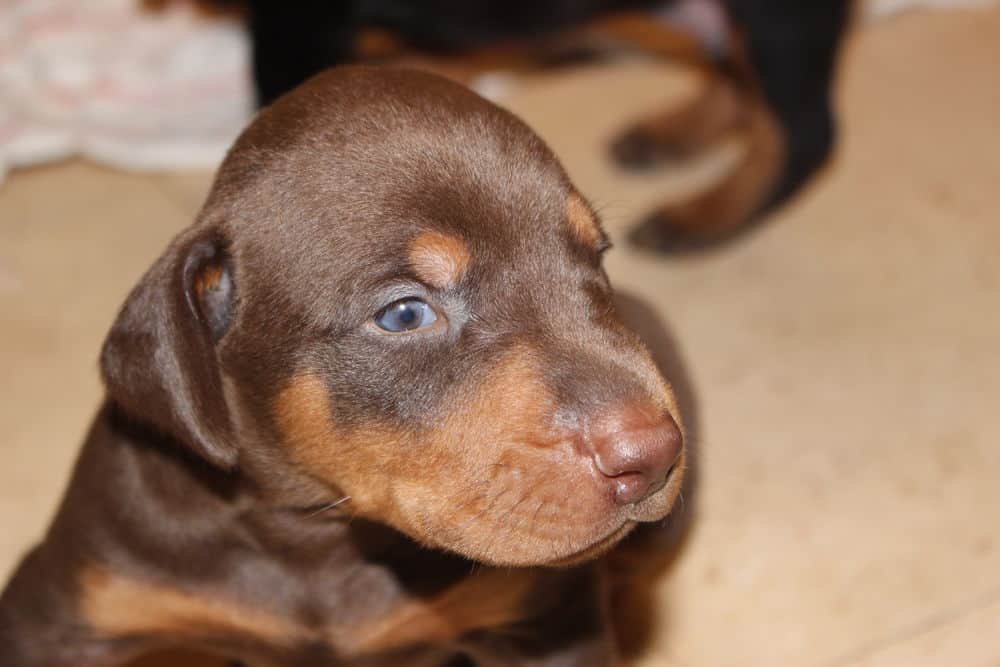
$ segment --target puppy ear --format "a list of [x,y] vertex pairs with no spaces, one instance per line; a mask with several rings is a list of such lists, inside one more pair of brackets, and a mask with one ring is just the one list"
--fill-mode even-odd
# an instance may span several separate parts
[[236,295],[232,266],[223,239],[212,230],[194,229],[179,236],[146,274],[128,297],[103,346],[100,363],[103,379],[110,397],[132,417],[148,423],[184,444],[215,466],[228,470],[235,466],[238,453],[233,441],[231,419],[224,395],[217,346],[233,319]]

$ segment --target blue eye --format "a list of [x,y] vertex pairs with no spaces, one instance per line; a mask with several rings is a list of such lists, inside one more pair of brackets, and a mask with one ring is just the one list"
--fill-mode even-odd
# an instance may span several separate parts
[[392,304],[385,309],[375,318],[375,322],[378,327],[386,331],[396,333],[413,331],[429,325],[437,320],[437,315],[430,305],[420,299],[411,298],[398,301]]

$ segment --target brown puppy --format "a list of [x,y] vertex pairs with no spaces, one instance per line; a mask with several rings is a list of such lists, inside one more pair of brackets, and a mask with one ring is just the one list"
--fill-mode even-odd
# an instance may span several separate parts
[[261,665],[605,665],[613,662],[600,569],[588,561],[610,550],[639,523],[662,520],[678,497],[686,455],[675,398],[642,343],[619,319],[600,257],[608,243],[596,219],[549,149],[519,120],[453,83],[411,71],[345,67],[322,74],[261,113],[232,149],[195,224],[179,235],[131,294],[105,342],[100,364],[109,395],[92,428],[63,504],[44,542],[27,556],[0,600],[0,654],[4,667],[110,665],[162,646],[192,646]]

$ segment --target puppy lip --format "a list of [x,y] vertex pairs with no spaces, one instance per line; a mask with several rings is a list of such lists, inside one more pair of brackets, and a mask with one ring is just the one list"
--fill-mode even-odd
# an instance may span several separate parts
[[565,567],[575,565],[596,558],[613,547],[630,532],[638,524],[634,520],[626,519],[611,532],[573,553],[545,563],[546,566],[557,567]]
[[659,493],[667,484],[669,478],[673,471],[673,467],[671,467],[666,476],[661,480],[651,485],[647,493],[649,496],[653,496]]
[[684,452],[671,468],[660,488],[642,500],[626,509],[626,515],[629,520],[639,522],[653,522],[661,520],[672,512],[680,493],[683,482],[685,457]]
[[661,492],[672,480],[675,473],[679,468],[679,461],[682,459],[680,458],[671,465],[666,474],[662,479],[651,486],[647,497],[655,496]]

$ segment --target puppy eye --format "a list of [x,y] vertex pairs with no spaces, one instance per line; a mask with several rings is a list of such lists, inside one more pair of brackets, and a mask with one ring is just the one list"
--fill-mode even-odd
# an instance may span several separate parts
[[422,300],[415,298],[409,298],[395,302],[383,310],[375,319],[375,324],[385,331],[396,333],[414,331],[434,323],[437,319],[437,315],[431,306]]

